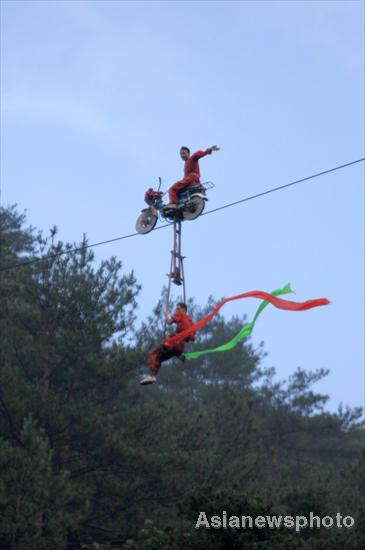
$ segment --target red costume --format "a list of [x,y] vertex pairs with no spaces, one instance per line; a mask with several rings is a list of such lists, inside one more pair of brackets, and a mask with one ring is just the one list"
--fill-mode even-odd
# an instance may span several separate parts
[[[180,356],[184,351],[184,341],[194,340],[194,335],[189,335],[185,340],[173,346],[169,346],[169,338],[165,339],[162,345],[159,346],[149,354],[149,365],[150,369],[154,374],[158,373],[161,366],[161,363],[175,356]],[[172,318],[172,321],[177,324],[175,334],[179,333],[193,325],[192,319],[183,311],[177,311]]]
[[199,159],[207,155],[212,153],[212,148],[209,148],[204,151],[198,151],[193,154],[185,161],[184,172],[184,178],[173,185],[169,190],[169,199],[171,203],[178,204],[178,193],[187,186],[192,183],[200,183],[200,176]]

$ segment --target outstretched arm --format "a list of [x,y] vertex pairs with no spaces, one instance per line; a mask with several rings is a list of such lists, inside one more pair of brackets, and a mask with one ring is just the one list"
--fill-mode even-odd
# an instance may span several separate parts
[[207,154],[211,154],[214,151],[218,151],[221,149],[216,145],[212,145],[214,146],[209,147],[206,151]]
[[208,148],[204,151],[199,150],[192,155],[192,158],[198,160],[203,157],[207,155],[212,153],[214,151],[218,151],[221,149],[216,145],[214,145]]

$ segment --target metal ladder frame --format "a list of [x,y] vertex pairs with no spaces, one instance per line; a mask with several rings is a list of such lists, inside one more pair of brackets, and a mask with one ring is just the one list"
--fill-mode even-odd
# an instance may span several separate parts
[[[173,248],[171,252],[170,272],[167,275],[169,279],[166,302],[166,312],[169,313],[169,306],[171,291],[171,284],[172,282],[177,285],[182,287],[183,302],[186,303],[186,292],[184,270],[184,265],[183,261],[186,257],[181,254],[181,220],[174,220],[173,225]],[[164,334],[166,330],[166,323],[165,321]]]

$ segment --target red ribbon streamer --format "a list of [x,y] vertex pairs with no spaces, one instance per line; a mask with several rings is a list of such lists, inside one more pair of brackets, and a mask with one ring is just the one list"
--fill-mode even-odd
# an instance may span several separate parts
[[252,297],[267,301],[279,309],[291,311],[304,311],[312,308],[329,304],[331,302],[326,298],[321,298],[308,300],[304,302],[296,302],[283,299],[263,291],[252,291],[224,299],[214,308],[212,312],[202,319],[188,328],[176,334],[165,339],[164,345],[170,348],[184,341],[186,338],[202,328],[213,318],[224,304],[228,302],[249,297]]

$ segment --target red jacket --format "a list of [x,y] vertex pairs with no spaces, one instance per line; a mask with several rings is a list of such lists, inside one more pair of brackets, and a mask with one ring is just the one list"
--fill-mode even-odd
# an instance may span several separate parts
[[177,325],[176,328],[176,333],[182,332],[184,330],[190,327],[193,323],[192,319],[184,312],[180,311],[178,312],[177,312],[173,315],[172,320]]
[[192,174],[196,174],[200,179],[200,176],[199,159],[207,155],[212,153],[212,151],[209,147],[206,151],[200,151],[200,150],[191,155],[185,162],[184,169],[184,177],[186,177]]
[[180,343],[175,345],[171,345],[169,340],[171,336],[175,335],[179,333],[188,328],[194,324],[191,318],[184,311],[180,311],[173,314],[172,320],[176,325],[176,332],[172,334],[164,340],[163,345],[169,348],[176,348],[182,353],[184,350],[184,342],[193,341],[195,340],[195,332],[187,337]]

